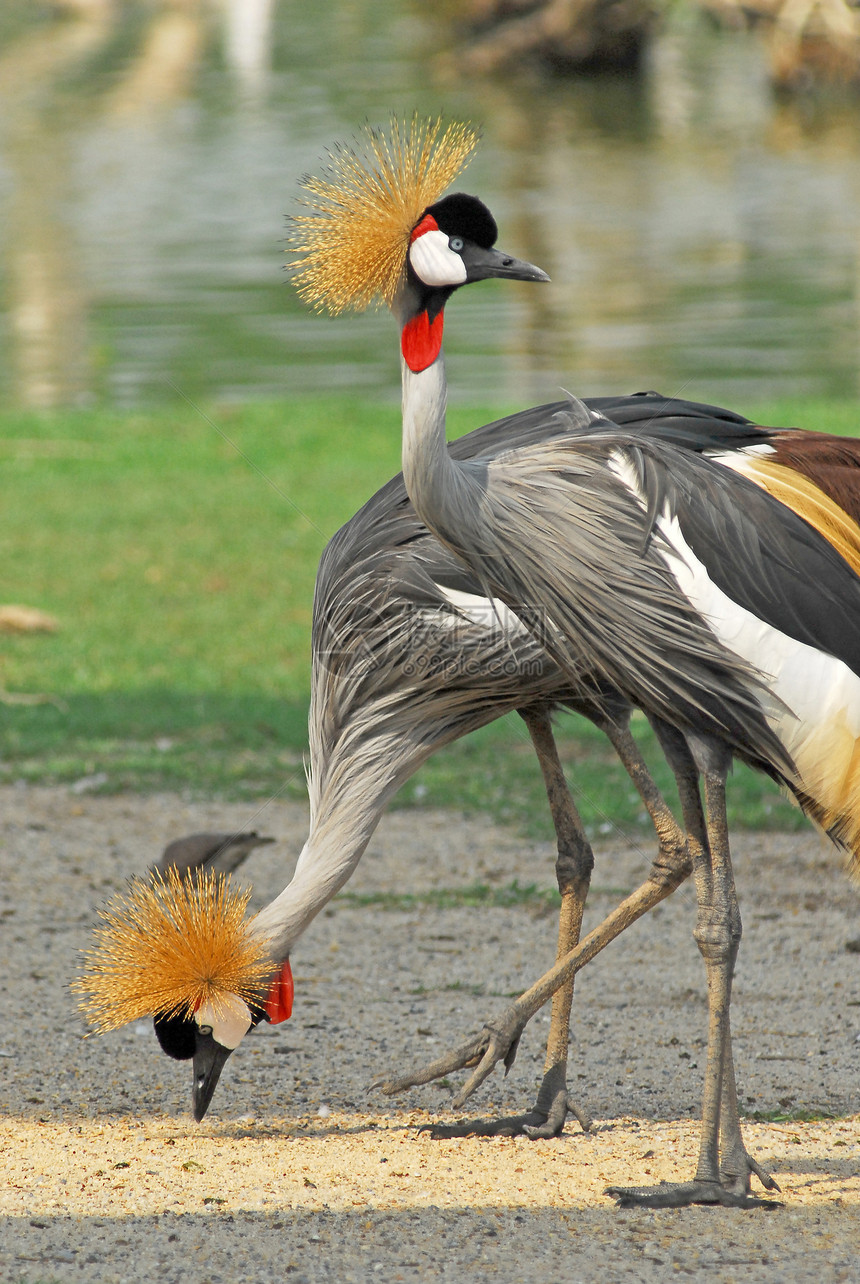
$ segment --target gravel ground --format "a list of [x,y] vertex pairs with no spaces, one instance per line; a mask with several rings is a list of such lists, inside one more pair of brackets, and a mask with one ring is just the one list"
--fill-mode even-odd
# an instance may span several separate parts
[[[88,1039],[66,988],[100,902],[150,861],[168,839],[199,829],[259,828],[280,840],[253,853],[244,872],[261,904],[287,880],[307,829],[302,806],[190,803],[174,796],[101,798],[65,789],[0,789],[6,844],[0,899],[4,997],[0,1060],[5,1088],[5,1140],[0,1161],[0,1280],[21,1282],[112,1281],[473,1281],[660,1282],[683,1275],[715,1281],[860,1281],[860,954],[846,947],[860,936],[858,897],[833,852],[812,835],[737,835],[735,858],[745,929],[735,988],[735,1047],[742,1104],[747,1113],[801,1110],[836,1116],[819,1122],[749,1122],[746,1143],[781,1183],[783,1208],[619,1211],[602,1192],[607,1184],[641,1184],[690,1176],[694,1167],[706,1021],[703,968],[692,941],[695,901],[689,886],[633,928],[580,974],[570,1083],[597,1122],[587,1136],[571,1121],[563,1138],[434,1141],[418,1127],[435,1118],[448,1119],[452,1086],[430,1085],[394,1102],[366,1090],[375,1074],[431,1058],[472,1032],[550,964],[555,940],[554,918],[525,907],[393,910],[336,903],[316,921],[294,955],[297,1006],[289,1024],[256,1030],[229,1062],[207,1118],[196,1126],[190,1116],[190,1069],[160,1056],[148,1023]],[[475,882],[552,884],[552,851],[482,823],[443,813],[400,813],[387,817],[350,886],[351,891],[420,891]],[[530,1026],[509,1079],[496,1074],[468,1105],[475,1116],[526,1109],[539,1082],[548,1017],[541,1013]],[[586,929],[642,878],[651,852],[608,843],[600,847]]]

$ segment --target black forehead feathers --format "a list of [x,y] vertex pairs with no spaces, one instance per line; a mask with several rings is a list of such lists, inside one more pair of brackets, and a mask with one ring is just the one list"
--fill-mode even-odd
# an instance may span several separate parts
[[[161,1015],[154,1018],[153,1023],[156,1036],[163,1051],[172,1058],[178,1060],[191,1060],[195,1053],[198,1027],[193,1017],[176,1015],[170,1016]],[[252,1008],[252,1027],[256,1026],[266,1015],[263,1009],[254,1004]]]
[[431,214],[442,232],[449,236],[459,235],[485,249],[491,248],[495,243],[498,233],[496,222],[489,210],[477,197],[462,193],[452,193],[427,208],[425,214]]
[[178,1060],[189,1060],[195,1055],[197,1025],[192,1018],[179,1016],[159,1016],[154,1019],[155,1032],[162,1049],[169,1056]]

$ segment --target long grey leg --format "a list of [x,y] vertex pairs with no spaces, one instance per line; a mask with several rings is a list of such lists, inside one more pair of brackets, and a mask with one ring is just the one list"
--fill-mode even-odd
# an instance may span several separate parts
[[[559,757],[548,709],[544,706],[535,706],[520,711],[530,735],[542,773],[557,840],[556,877],[561,898],[556,959],[564,958],[579,942],[583,914],[594,863],[593,852],[570,792]],[[567,1085],[568,1050],[574,978],[573,974],[553,994],[544,1075],[534,1108],[525,1114],[494,1120],[478,1120],[449,1125],[434,1125],[431,1130],[434,1136],[443,1137],[470,1135],[525,1135],[535,1139],[557,1136],[562,1132],[568,1112],[573,1113],[584,1130],[590,1129],[591,1120],[585,1111],[569,1097]],[[519,1039],[512,1043],[505,1058],[506,1069],[514,1063]]]
[[699,897],[699,909],[694,936],[704,959],[707,973],[709,1018],[707,1059],[703,1098],[701,1139],[696,1181],[719,1184],[719,1140],[722,1087],[728,1040],[732,980],[741,933],[741,922],[736,899],[729,847],[725,800],[725,785],[729,762],[710,766],[703,772],[711,859],[707,877],[703,876],[704,895]]
[[[686,834],[680,827],[654,781],[642,754],[630,730],[630,709],[618,712],[614,718],[594,718],[596,725],[606,734],[635,787],[653,823],[659,844],[655,865],[665,870],[673,882],[676,874],[683,872],[680,882],[690,874],[690,866]],[[680,756],[674,761],[661,738],[661,746],[678,781],[684,803],[680,774],[682,770]],[[655,730],[660,737],[664,725],[654,723]],[[686,757],[695,775],[695,767],[687,752]],[[672,740],[670,748],[677,748]]]
[[[532,1136],[558,1135],[565,1118],[560,1109],[566,1100],[566,1060],[572,980],[578,970],[629,925],[675,890],[689,875],[691,867],[685,836],[658,790],[629,728],[629,712],[620,705],[614,718],[590,708],[587,715],[607,734],[650,814],[661,845],[646,881],[579,945],[578,940],[583,909],[576,909],[576,885],[580,888],[580,902],[584,902],[590,875],[590,849],[562,772],[547,715],[533,716],[529,727],[541,763],[559,842],[559,884],[563,899],[559,933],[559,955],[554,966],[497,1019],[488,1022],[478,1036],[417,1071],[377,1080],[375,1085],[390,1095],[467,1067],[477,1067],[453,1103],[461,1106],[500,1062],[511,1068],[522,1031],[535,1012],[553,996],[553,1014],[544,1079],[535,1111],[515,1119],[435,1126],[432,1130],[436,1136],[489,1135],[521,1130]],[[704,829],[695,768],[685,744],[679,737],[678,764],[672,763],[683,799],[691,795],[690,810],[698,807],[699,828]],[[565,886],[570,884],[569,920],[565,922]],[[571,862],[562,853],[576,852]]]
[[765,1189],[778,1191],[779,1187],[773,1177],[762,1168],[746,1149],[741,1130],[731,1042],[731,1034],[729,1029],[724,1053],[723,1076],[720,1113],[720,1180],[725,1189],[739,1195],[749,1190],[749,1175],[754,1173]]
[[[741,924],[730,857],[725,798],[725,786],[731,759],[724,746],[711,742],[693,743],[703,768],[706,814],[706,845],[691,841],[699,911],[694,935],[705,962],[708,987],[709,1027],[698,1166],[693,1182],[667,1183],[655,1188],[612,1188],[607,1192],[614,1195],[622,1206],[679,1206],[695,1203],[718,1203],[739,1206],[752,1206],[764,1202],[749,1195],[751,1172],[761,1172],[742,1146],[731,1047],[730,1012],[732,979],[741,935]],[[723,1141],[727,1146],[725,1174],[720,1169],[721,1115]],[[772,1189],[771,1180],[765,1175],[764,1184]]]
[[[520,711],[530,734],[541,769],[557,838],[556,874],[561,900],[556,961],[565,957],[579,942],[584,910],[594,863],[593,852],[572,797],[561,765],[548,711],[544,708]],[[567,1087],[567,1073],[570,1019],[575,979],[573,974],[553,995],[543,1082],[539,1090],[535,1113],[544,1115],[544,1122],[524,1125],[523,1132],[532,1139],[560,1135],[568,1111],[574,1114],[585,1132],[591,1127],[590,1117],[570,1099]]]

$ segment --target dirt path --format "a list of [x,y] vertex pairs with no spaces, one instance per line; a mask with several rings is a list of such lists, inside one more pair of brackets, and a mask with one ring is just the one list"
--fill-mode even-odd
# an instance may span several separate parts
[[[417,1125],[447,1113],[452,1088],[435,1085],[394,1102],[366,1092],[376,1072],[426,1059],[475,1030],[551,961],[555,923],[525,907],[384,910],[337,903],[314,924],[294,956],[297,1008],[290,1024],[258,1030],[232,1058],[203,1125],[189,1118],[190,1070],[160,1056],[147,1023],[87,1040],[66,988],[99,902],[150,861],[167,839],[201,828],[258,827],[282,840],[253,854],[245,871],[262,903],[286,881],[306,831],[302,807],[275,804],[255,818],[251,805],[190,804],[174,797],[101,799],[60,789],[0,789],[5,850],[0,900],[4,992],[0,1063],[5,1089],[0,1201],[0,1281],[167,1282],[433,1280],[660,1282],[683,1275],[714,1281],[858,1281],[860,1271],[860,955],[845,948],[860,936],[860,900],[831,852],[814,836],[740,836],[734,847],[745,929],[736,985],[735,1032],[740,1091],[746,1112],[803,1109],[840,1116],[820,1122],[749,1123],[747,1143],[782,1186],[784,1207],[772,1210],[618,1211],[602,1192],[607,1184],[638,1184],[690,1175],[694,1161],[705,1030],[704,977],[691,936],[695,898],[687,887],[593,962],[579,980],[572,1083],[598,1123],[587,1137],[573,1123],[558,1141],[484,1140],[432,1141]],[[552,852],[479,823],[435,812],[389,816],[349,887],[353,892],[422,891],[486,882],[552,885]],[[470,1106],[476,1116],[525,1108],[540,1077],[546,1018],[531,1026],[509,1079],[494,1076]],[[607,845],[599,851],[589,921],[593,924],[643,875],[650,853]]]

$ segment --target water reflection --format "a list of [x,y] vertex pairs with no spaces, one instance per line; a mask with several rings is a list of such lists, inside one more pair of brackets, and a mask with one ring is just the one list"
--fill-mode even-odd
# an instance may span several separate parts
[[241,82],[244,89],[251,94],[262,90],[269,67],[274,9],[273,0],[226,0],[225,11],[224,56],[227,64]]
[[423,6],[368,0],[322,0],[311,9],[295,0],[181,0],[159,5],[76,0],[66,20],[8,30],[0,62],[0,216],[2,220],[2,401],[33,406],[104,401],[122,406],[176,397],[232,399],[312,393],[331,386],[397,396],[396,348],[387,316],[323,321],[306,314],[284,281],[280,239],[298,176],[365,118],[384,121],[391,110],[444,110],[483,122],[484,144],[465,185],[485,196],[499,218],[504,246],[548,268],[551,287],[483,286],[459,298],[447,329],[453,395],[516,402],[554,395],[559,385],[590,393],[651,387],[739,405],[766,394],[856,394],[860,142],[856,109],[773,102],[759,48],[751,38],[686,31],[661,38],[642,83],[613,78],[572,83],[519,79],[452,84],[437,71],[450,31]]

